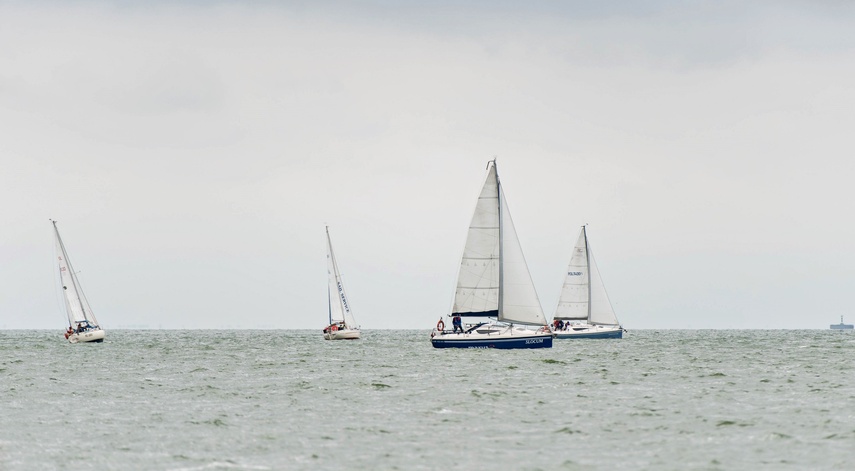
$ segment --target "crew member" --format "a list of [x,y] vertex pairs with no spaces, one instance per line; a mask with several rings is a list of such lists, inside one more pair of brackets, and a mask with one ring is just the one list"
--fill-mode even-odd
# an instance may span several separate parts
[[462,333],[463,333],[462,323],[462,319],[459,315],[455,315],[453,318],[453,332],[457,334],[458,330]]

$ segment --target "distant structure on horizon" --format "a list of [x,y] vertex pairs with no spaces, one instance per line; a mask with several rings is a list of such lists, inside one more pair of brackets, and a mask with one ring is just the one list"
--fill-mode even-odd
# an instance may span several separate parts
[[843,316],[841,316],[841,319],[839,324],[834,324],[830,325],[830,329],[835,330],[853,330],[854,327],[855,329],[855,325],[851,324],[844,324],[843,320]]

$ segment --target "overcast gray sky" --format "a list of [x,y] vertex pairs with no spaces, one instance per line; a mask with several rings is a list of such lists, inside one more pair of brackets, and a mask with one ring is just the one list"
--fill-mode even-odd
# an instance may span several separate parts
[[842,314],[855,321],[851,298],[855,275],[852,131],[855,118],[855,8],[848,2],[635,1],[601,2],[26,2],[0,3],[0,328],[64,328],[49,218],[55,218],[96,315],[106,328],[322,328],[327,316],[324,224],[328,222],[356,318],[363,328],[429,328],[448,310],[467,227],[488,161],[495,156],[522,246],[547,317],[552,315],[579,225],[588,223],[590,240],[618,317],[627,328],[826,328]]

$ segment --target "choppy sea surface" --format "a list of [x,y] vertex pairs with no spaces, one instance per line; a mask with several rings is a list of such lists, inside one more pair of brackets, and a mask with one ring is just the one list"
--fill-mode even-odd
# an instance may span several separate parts
[[67,344],[60,331],[0,331],[0,470],[229,470],[402,469],[618,470],[855,469],[855,333],[830,331],[632,330],[622,340],[556,340],[553,349],[525,350],[432,349],[427,331],[366,330],[360,341],[323,341],[320,331],[112,330],[103,344]]

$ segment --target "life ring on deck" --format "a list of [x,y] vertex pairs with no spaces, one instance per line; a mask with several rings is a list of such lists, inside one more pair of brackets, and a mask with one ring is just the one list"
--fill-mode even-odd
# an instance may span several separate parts
[[437,322],[436,329],[439,331],[443,331],[445,327],[444,321],[441,319]]
[[334,332],[338,330],[338,326],[336,325],[331,325],[330,329],[333,333]]

